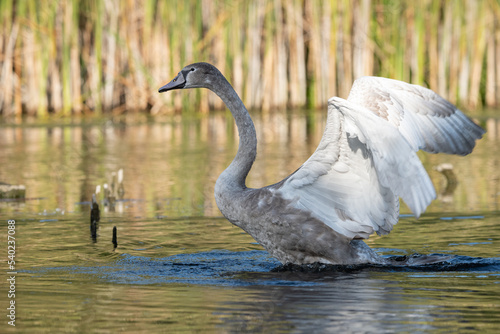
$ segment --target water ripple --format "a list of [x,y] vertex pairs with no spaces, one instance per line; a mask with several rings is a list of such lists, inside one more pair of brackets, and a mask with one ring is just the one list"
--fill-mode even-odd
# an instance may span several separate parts
[[191,254],[180,254],[164,258],[154,258],[124,254],[111,264],[99,266],[90,266],[58,267],[39,269],[27,272],[35,273],[57,271],[66,271],[72,274],[81,274],[97,276],[102,280],[120,284],[137,284],[141,285],[181,283],[185,284],[225,286],[270,285],[287,285],[300,286],[318,284],[323,284],[325,275],[339,279],[351,274],[377,272],[417,272],[421,275],[440,275],[444,272],[453,272],[479,275],[500,273],[500,258],[484,258],[435,254],[426,255],[416,254],[409,256],[388,256],[384,258],[402,262],[421,257],[443,257],[447,260],[428,264],[406,265],[370,264],[356,265],[327,265],[318,263],[306,265],[282,265],[263,251],[252,251],[234,252],[223,250],[218,250]]

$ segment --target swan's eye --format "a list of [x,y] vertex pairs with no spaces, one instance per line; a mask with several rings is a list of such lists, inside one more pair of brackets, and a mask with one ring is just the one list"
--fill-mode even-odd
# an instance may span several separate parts
[[195,68],[191,68],[190,71],[195,71]]

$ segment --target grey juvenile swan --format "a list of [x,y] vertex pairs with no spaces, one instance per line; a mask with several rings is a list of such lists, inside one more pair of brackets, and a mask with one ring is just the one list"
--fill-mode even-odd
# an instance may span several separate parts
[[219,96],[232,113],[239,132],[239,147],[235,158],[215,183],[215,198],[220,211],[230,222],[246,231],[274,257],[282,263],[305,264],[317,262],[331,264],[385,263],[383,259],[362,241],[373,233],[388,234],[399,219],[399,196],[405,201],[417,218],[436,196],[433,184],[416,154],[419,149],[429,152],[465,155],[472,152],[476,142],[485,132],[453,105],[429,89],[386,78],[364,77],[356,80],[347,100],[333,96],[328,101],[328,114],[325,132],[315,152],[298,170],[280,182],[260,189],[246,188],[245,181],[256,157],[257,140],[254,125],[246,108],[234,89],[217,68],[207,63],[194,63],[183,68],[173,80],[159,89],[160,93],[175,89],[208,88]]

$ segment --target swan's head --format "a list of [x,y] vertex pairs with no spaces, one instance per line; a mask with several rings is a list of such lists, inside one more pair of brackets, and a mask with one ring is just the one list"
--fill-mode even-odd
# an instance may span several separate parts
[[187,66],[182,69],[174,79],[167,84],[163,86],[159,89],[159,93],[165,92],[171,90],[177,89],[192,88],[210,88],[218,76],[221,75],[217,68],[212,65],[207,63],[199,62]]

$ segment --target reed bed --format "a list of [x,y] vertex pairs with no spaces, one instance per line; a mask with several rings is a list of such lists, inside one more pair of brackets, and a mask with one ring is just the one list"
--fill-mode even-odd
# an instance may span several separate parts
[[500,3],[495,0],[460,1],[442,0],[407,1],[361,0],[314,1],[310,0],[258,0],[250,1],[204,0],[181,1],[97,0],[24,1],[2,0],[0,4],[0,103],[2,115],[73,115],[145,111],[152,114],[175,112],[184,109],[202,112],[223,107],[219,99],[207,91],[195,90],[185,94],[178,93],[158,94],[157,89],[176,74],[186,64],[196,61],[208,61],[217,66],[228,78],[249,108],[267,110],[288,107],[322,107],[331,95],[346,97],[354,79],[364,75],[379,75],[427,86],[456,104],[470,108],[500,105]]

